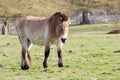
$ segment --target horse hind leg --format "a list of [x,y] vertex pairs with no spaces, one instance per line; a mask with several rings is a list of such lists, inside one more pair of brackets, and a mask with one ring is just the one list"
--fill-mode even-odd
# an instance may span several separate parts
[[27,50],[24,48],[22,48],[22,54],[21,65],[21,69],[24,70],[28,70],[30,68],[28,63]]
[[28,38],[27,40],[27,58],[28,56],[30,67],[32,64],[32,59],[30,54],[29,51],[32,46],[32,44],[30,40]]
[[21,64],[21,69],[24,70],[28,70],[30,68],[31,62],[31,57],[29,53],[28,48],[30,45],[29,45],[27,40],[25,39],[22,41],[21,39],[22,51]]

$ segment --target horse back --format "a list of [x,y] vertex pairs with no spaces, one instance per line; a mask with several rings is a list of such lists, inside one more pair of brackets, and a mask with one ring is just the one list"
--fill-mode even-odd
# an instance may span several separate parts
[[46,39],[44,39],[46,35],[47,35],[47,36],[48,38],[48,33],[47,34],[45,33],[48,32],[48,27],[48,23],[47,18],[43,17],[41,17],[43,18],[39,17],[28,16],[24,18],[19,22],[18,27],[17,26],[19,36],[26,38],[27,38],[33,42],[33,43],[37,44],[40,43],[38,44],[43,44],[45,40]]

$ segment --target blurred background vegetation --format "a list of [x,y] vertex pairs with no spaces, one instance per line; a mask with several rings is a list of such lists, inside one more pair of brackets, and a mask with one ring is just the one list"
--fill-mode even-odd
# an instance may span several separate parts
[[76,11],[80,10],[82,11],[91,12],[91,10],[97,10],[101,9],[107,11],[105,12],[110,12],[116,14],[120,13],[119,12],[120,6],[120,0],[0,0],[0,16],[9,17],[18,17],[30,15],[39,16],[47,16],[52,14],[58,11],[63,12],[69,15],[71,15]]
[[[108,17],[106,16],[110,14],[113,15],[119,15],[120,13],[120,0],[0,0],[0,18],[5,18],[4,19],[4,20],[2,19],[2,24],[5,24],[3,25],[2,26],[3,32],[4,34],[5,28],[4,26],[7,26],[8,28],[6,30],[8,29],[8,33],[9,33],[9,25],[11,25],[7,23],[11,23],[9,22],[14,21],[18,20],[22,17],[30,15],[34,16],[38,16],[43,17],[49,16],[55,13],[56,12],[62,12],[69,16],[71,19],[71,15],[72,16],[77,14],[78,16],[75,17],[79,17],[79,15],[81,13],[76,13],[81,11],[82,15],[82,17],[76,19],[73,21],[78,20],[78,24],[90,24],[91,22],[89,20],[89,15],[93,15],[94,10],[95,11],[98,11],[103,10],[105,13],[105,17]],[[92,18],[96,18],[95,16]]]

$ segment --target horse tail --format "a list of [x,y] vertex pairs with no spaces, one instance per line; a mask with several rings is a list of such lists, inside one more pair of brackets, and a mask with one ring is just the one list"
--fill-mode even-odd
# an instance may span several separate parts
[[17,35],[19,36],[18,31],[18,22],[16,22],[15,27]]

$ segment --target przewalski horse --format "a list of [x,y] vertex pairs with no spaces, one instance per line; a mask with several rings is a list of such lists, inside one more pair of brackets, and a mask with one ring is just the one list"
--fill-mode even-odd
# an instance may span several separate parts
[[59,67],[63,67],[62,56],[62,46],[64,42],[65,44],[65,40],[66,41],[69,30],[68,25],[69,27],[68,21],[68,17],[66,15],[59,12],[56,12],[56,13],[49,17],[45,18],[36,17],[30,16],[26,17],[20,21],[17,27],[16,26],[18,34],[22,49],[21,64],[21,69],[26,70],[30,68],[32,60],[31,61],[31,57],[29,51],[32,43],[38,45],[44,45],[45,47],[44,59],[43,63],[43,67],[46,68],[48,67],[47,62],[50,51],[50,45],[52,44],[56,44],[57,46],[58,61],[58,65]]

